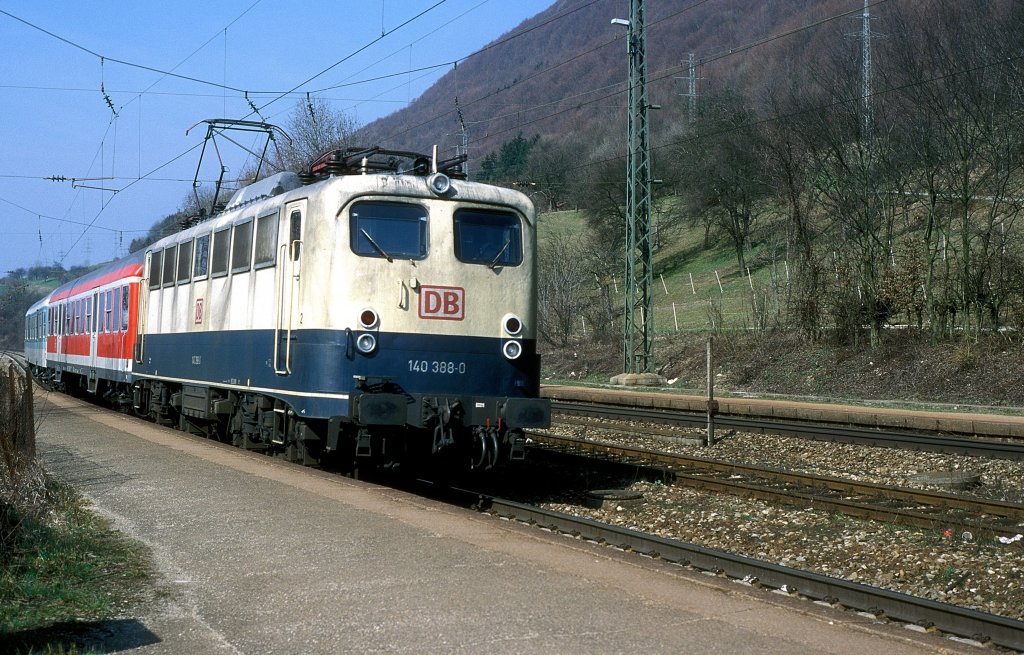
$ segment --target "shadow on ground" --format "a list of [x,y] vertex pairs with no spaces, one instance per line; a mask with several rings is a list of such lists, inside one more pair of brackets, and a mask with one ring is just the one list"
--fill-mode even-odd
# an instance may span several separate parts
[[115,653],[157,643],[162,641],[137,619],[118,619],[116,620],[85,622],[65,622],[42,628],[22,631],[0,635],[0,654],[18,654],[34,652],[62,652],[67,649],[73,647],[98,653]]

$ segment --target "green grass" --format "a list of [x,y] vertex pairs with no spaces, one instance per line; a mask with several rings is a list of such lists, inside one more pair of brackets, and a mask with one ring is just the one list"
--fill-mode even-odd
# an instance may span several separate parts
[[140,544],[111,529],[109,523],[86,508],[81,498],[68,487],[52,486],[48,511],[35,513],[43,518],[27,517],[8,506],[4,516],[4,529],[16,525],[14,536],[1,545],[4,550],[0,564],[0,643],[14,652],[79,653],[79,636],[96,624],[123,614],[148,589],[151,572],[148,551]]
[[[750,276],[740,271],[732,247],[723,239],[718,239],[707,249],[703,248],[704,230],[700,225],[676,226],[666,235],[654,254],[653,302],[655,311],[655,331],[662,334],[692,331],[698,332],[742,330],[755,326],[754,296],[761,314],[766,303],[771,314],[780,301],[771,290],[773,274],[784,287],[786,278],[785,263],[780,261],[773,272],[768,266],[758,266],[765,244],[758,244],[746,253]],[[588,230],[585,214],[579,210],[541,213],[538,220],[538,240],[541,251],[552,234],[585,234]],[[618,297],[624,302],[622,281],[623,273],[620,269],[615,275],[618,282]],[[620,266],[612,265],[612,269],[624,267],[624,261]]]

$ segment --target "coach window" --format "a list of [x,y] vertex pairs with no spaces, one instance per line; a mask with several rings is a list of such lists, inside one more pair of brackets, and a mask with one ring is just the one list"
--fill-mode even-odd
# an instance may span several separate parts
[[175,271],[177,258],[178,246],[176,245],[171,247],[166,248],[164,252],[162,278],[162,286],[165,287],[173,286],[175,282]]
[[517,266],[523,262],[521,221],[516,215],[508,212],[492,211],[473,209],[462,209],[455,212],[454,217],[455,252],[456,258],[463,262],[492,266]]
[[257,269],[275,265],[276,249],[278,237],[278,211],[273,213],[258,217],[256,221],[255,251],[254,258],[254,268]]
[[193,275],[194,279],[205,279],[208,273],[209,263],[210,234],[205,234],[196,238],[195,243],[195,253],[193,271]]
[[176,280],[178,284],[187,283],[190,281],[190,276],[192,264],[192,244],[194,243],[191,240],[180,243],[179,247],[177,271],[177,276]]
[[253,222],[251,218],[234,226],[232,246],[232,262],[231,269],[232,273],[246,272],[250,268],[252,248],[252,234]]
[[407,259],[423,259],[427,252],[427,211],[421,206],[409,204],[382,202],[356,202],[352,207],[350,214],[350,240],[352,251],[361,256],[383,258],[391,262],[394,258]]
[[85,300],[86,311],[85,318],[86,316],[85,325],[85,332],[90,333],[95,333],[96,329],[95,320],[95,315],[93,311],[93,298],[88,296]]
[[121,331],[127,331],[129,323],[129,285],[123,285],[120,290],[120,303],[116,303],[121,306],[121,326],[120,324]]
[[97,309],[100,317],[100,327],[99,332],[104,333],[108,333],[110,330],[110,315],[111,311],[110,290],[105,291],[101,291],[99,295],[99,305]]
[[216,231],[213,236],[213,252],[211,262],[211,276],[216,277],[227,275],[228,267],[230,248],[230,226],[221,230]]

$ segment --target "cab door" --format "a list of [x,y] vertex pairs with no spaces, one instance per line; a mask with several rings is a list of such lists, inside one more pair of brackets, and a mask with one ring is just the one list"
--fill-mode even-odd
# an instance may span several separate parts
[[285,236],[278,249],[278,262],[276,284],[276,302],[273,357],[275,373],[282,376],[291,374],[293,330],[297,328],[297,319],[299,312],[303,225],[306,210],[307,200],[304,199],[285,204],[285,217],[281,231]]

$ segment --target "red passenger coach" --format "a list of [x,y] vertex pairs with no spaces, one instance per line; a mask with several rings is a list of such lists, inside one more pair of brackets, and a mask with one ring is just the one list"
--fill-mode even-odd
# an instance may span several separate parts
[[143,270],[142,254],[134,254],[92,272],[58,288],[29,311],[30,324],[41,325],[45,340],[44,362],[29,362],[47,368],[56,383],[65,382],[64,375],[71,374],[79,378],[79,384],[91,393],[95,394],[102,381],[132,382],[132,351],[136,340],[139,285]]

